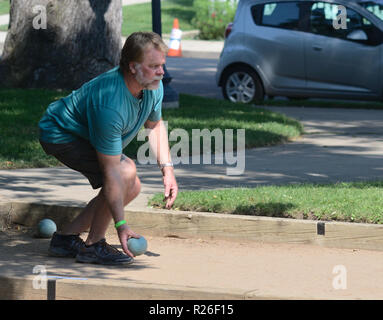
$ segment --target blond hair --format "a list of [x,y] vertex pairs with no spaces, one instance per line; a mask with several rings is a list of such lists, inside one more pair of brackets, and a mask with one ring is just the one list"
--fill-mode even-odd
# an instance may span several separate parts
[[129,63],[134,62],[141,63],[143,60],[145,50],[150,46],[152,46],[156,49],[161,51],[167,54],[168,50],[167,45],[163,41],[161,37],[157,33],[151,32],[134,32],[126,40],[121,53],[120,64],[120,68],[125,71],[129,73]]

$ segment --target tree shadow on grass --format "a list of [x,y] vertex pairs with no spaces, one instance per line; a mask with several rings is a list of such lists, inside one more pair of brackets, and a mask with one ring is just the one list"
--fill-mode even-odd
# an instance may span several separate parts
[[256,216],[277,217],[284,218],[294,218],[294,216],[289,213],[289,210],[297,206],[291,203],[269,202],[267,203],[260,203],[249,205],[240,205],[236,207],[236,209],[231,214],[247,215]]
[[244,104],[237,103],[237,104],[224,100],[219,100],[185,94],[180,94],[180,108],[176,110],[168,109],[163,111],[165,116],[170,119],[173,117],[180,117],[195,118],[196,112],[203,114],[204,119],[207,123],[217,121],[219,123],[225,119],[230,119],[241,124],[246,123],[258,123],[262,124],[269,123],[277,123],[295,127],[298,131],[303,131],[303,128],[299,121],[288,117],[278,113],[271,112],[268,110],[260,108],[254,108]]

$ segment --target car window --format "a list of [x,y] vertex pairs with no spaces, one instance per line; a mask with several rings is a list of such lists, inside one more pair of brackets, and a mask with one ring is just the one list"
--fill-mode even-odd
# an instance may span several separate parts
[[345,37],[346,32],[345,29],[336,29],[333,24],[334,20],[336,21],[338,14],[338,5],[334,4],[327,3],[321,2],[316,2],[311,5],[310,12],[310,20],[309,18],[310,26],[310,31],[314,33],[327,36],[338,37]]
[[383,21],[383,3],[378,3],[373,1],[369,1],[367,2],[363,2],[358,4],[365,8]]
[[266,26],[297,30],[299,29],[299,14],[300,16],[299,4],[296,2],[285,2],[281,3],[269,3],[260,5],[252,6],[252,12],[253,18],[256,24]]
[[[365,44],[376,45],[381,43],[380,37],[382,36],[382,32],[375,27],[368,19],[357,12],[347,7],[343,7],[346,11],[343,12],[339,4],[320,2],[315,2],[311,4],[310,12],[309,25],[310,32],[326,36],[339,38],[347,40],[360,42]],[[345,21],[342,24],[341,15],[345,13],[344,17]]]

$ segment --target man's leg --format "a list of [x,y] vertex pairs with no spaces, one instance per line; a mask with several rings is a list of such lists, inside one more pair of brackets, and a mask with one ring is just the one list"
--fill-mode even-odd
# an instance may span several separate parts
[[[96,211],[93,217],[91,226],[90,231],[86,240],[86,245],[90,245],[96,242],[105,237],[105,234],[110,223],[112,219],[112,215],[106,200],[103,194],[103,190],[101,190],[99,196],[99,201],[96,205]],[[140,181],[136,176],[135,182],[132,184],[127,193],[125,193],[126,197],[124,202],[124,206],[131,202],[135,198],[136,198],[140,191]]]
[[[95,198],[91,200],[81,213],[74,221],[64,228],[62,234],[78,234],[90,228],[86,244],[90,245],[104,238],[107,229],[112,219],[112,215],[109,209],[109,207],[103,193],[103,188]],[[121,162],[121,174],[124,179],[125,184],[124,193],[125,197],[124,202],[125,206],[135,198],[136,198],[140,191],[140,182],[136,174],[136,168],[134,162],[130,159],[124,156]]]
[[92,199],[77,217],[69,224],[64,227],[61,233],[61,234],[66,235],[79,234],[83,232],[88,230],[90,226],[93,219],[99,196],[96,196],[96,197]]

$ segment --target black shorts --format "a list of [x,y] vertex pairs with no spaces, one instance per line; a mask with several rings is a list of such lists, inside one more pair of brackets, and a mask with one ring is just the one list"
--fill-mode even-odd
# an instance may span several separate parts
[[103,184],[103,175],[98,162],[97,152],[92,145],[88,141],[80,138],[76,140],[68,143],[58,144],[47,143],[40,140],[40,143],[46,154],[51,155],[58,159],[62,163],[68,167],[81,173],[88,179],[93,189],[101,188]]

